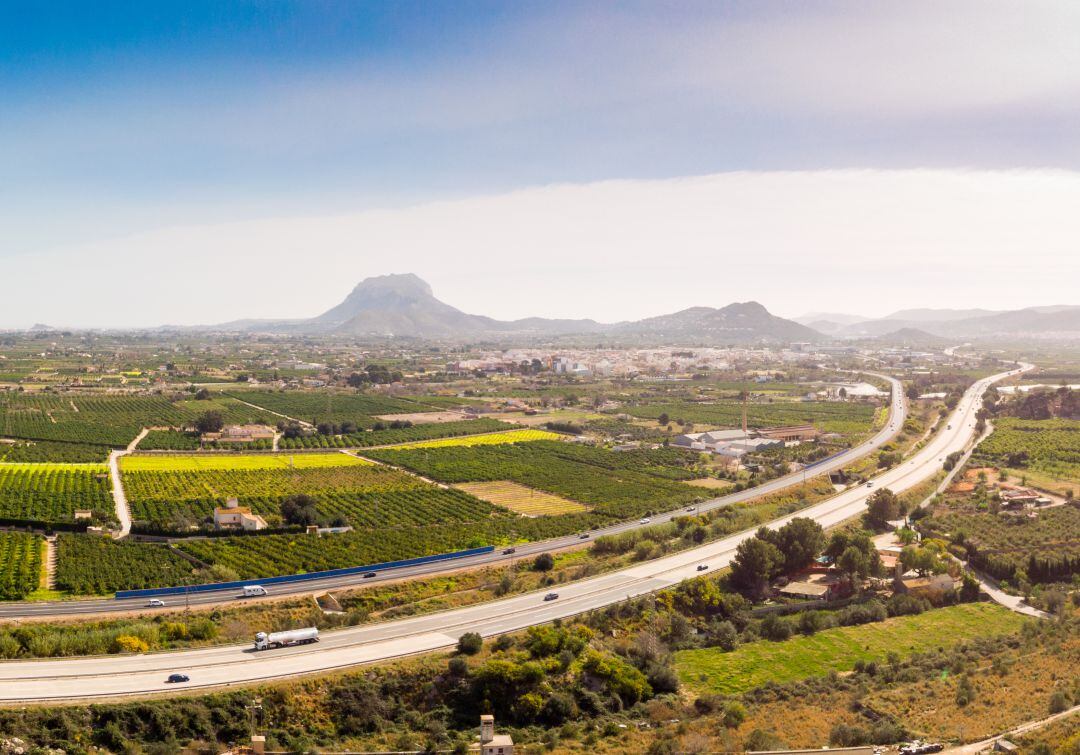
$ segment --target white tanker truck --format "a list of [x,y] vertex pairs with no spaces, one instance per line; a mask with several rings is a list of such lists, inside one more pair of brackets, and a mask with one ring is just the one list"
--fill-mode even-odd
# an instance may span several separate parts
[[319,630],[315,627],[304,628],[272,633],[258,632],[255,636],[254,646],[256,650],[262,650],[318,642],[319,638]]

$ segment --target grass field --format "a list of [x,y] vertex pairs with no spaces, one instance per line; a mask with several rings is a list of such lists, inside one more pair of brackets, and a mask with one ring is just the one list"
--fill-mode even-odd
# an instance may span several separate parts
[[1005,634],[1017,631],[1025,621],[1023,617],[991,603],[975,603],[933,610],[914,616],[903,616],[872,624],[835,628],[781,642],[757,641],[727,653],[715,648],[683,651],[676,653],[675,665],[683,683],[694,690],[731,694],[741,693],[771,681],[782,683],[825,674],[831,671],[850,671],[858,660],[868,661],[884,659],[890,651],[904,657],[933,648],[952,646],[958,642],[980,636]]
[[522,429],[481,435],[455,437],[395,445],[392,449],[399,450],[437,448],[460,446],[496,445],[543,440],[558,440],[564,436],[548,431],[529,429]]
[[527,516],[548,516],[587,511],[587,507],[580,503],[555,495],[533,489],[511,481],[493,481],[487,482],[464,483],[454,486],[478,498]]
[[309,469],[372,464],[370,461],[342,453],[305,453],[289,454],[276,454],[228,455],[224,454],[186,455],[127,456],[121,459],[121,467],[124,472],[157,471],[255,470],[276,469]]

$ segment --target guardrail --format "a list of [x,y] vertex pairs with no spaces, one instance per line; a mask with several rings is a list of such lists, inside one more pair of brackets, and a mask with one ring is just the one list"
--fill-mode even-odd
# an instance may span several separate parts
[[254,578],[247,580],[194,585],[117,591],[114,595],[116,599],[156,597],[173,595],[210,592],[220,590],[239,589],[244,586],[257,584],[262,586],[323,579],[388,569],[393,569],[463,558],[490,553],[495,550],[495,546],[486,546],[472,549],[383,563],[299,574],[277,576],[264,578]]

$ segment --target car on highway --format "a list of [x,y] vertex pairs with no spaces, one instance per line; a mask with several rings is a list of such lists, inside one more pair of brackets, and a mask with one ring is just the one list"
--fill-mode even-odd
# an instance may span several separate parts
[[377,572],[371,571],[363,574],[363,578],[367,579],[368,578],[373,578],[377,576]]
[[647,524],[651,522],[651,519],[648,517],[644,517],[639,520],[640,525],[641,524]]
[[174,673],[167,678],[166,683],[182,683],[190,681],[190,677],[187,675],[178,673]]
[[164,601],[156,598],[152,598],[147,602],[146,607],[163,607],[166,605]]
[[590,537],[590,533],[586,532],[578,534],[579,539],[587,539]]
[[690,506],[685,509],[686,512],[693,512],[697,510],[695,506]]
[[866,483],[866,487],[869,488],[873,487],[873,481],[869,481]]
[[516,548],[512,547],[503,550],[502,553],[504,555],[511,555],[515,553],[516,553]]
[[552,593],[547,593],[544,597],[544,601],[551,601],[556,599],[559,597],[558,593],[550,592]]
[[700,572],[706,570],[710,567],[706,564],[699,564],[696,570]]

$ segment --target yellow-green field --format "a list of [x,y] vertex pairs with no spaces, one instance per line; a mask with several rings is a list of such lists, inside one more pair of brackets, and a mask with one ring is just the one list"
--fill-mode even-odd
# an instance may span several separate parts
[[580,503],[541,491],[510,481],[490,481],[458,484],[454,486],[480,499],[530,517],[541,516],[548,516],[587,511],[587,507]]
[[1010,634],[1019,630],[1025,618],[993,603],[974,603],[933,610],[917,615],[892,618],[882,622],[823,630],[811,636],[800,636],[781,642],[755,641],[728,652],[715,648],[680,651],[675,655],[675,666],[683,683],[696,692],[710,691],[726,694],[742,693],[771,681],[782,683],[825,674],[832,670],[843,672],[852,670],[856,661],[882,660],[892,651],[903,657],[934,648],[952,646],[962,641],[983,636]]
[[456,446],[494,445],[542,440],[558,440],[564,436],[548,431],[529,429],[522,429],[503,432],[420,441],[389,446],[395,450],[402,449],[434,448]]
[[342,453],[280,453],[270,454],[231,455],[227,454],[128,456],[120,458],[121,468],[125,472],[148,471],[234,470],[253,470],[290,468],[307,469],[369,464],[373,462]]

